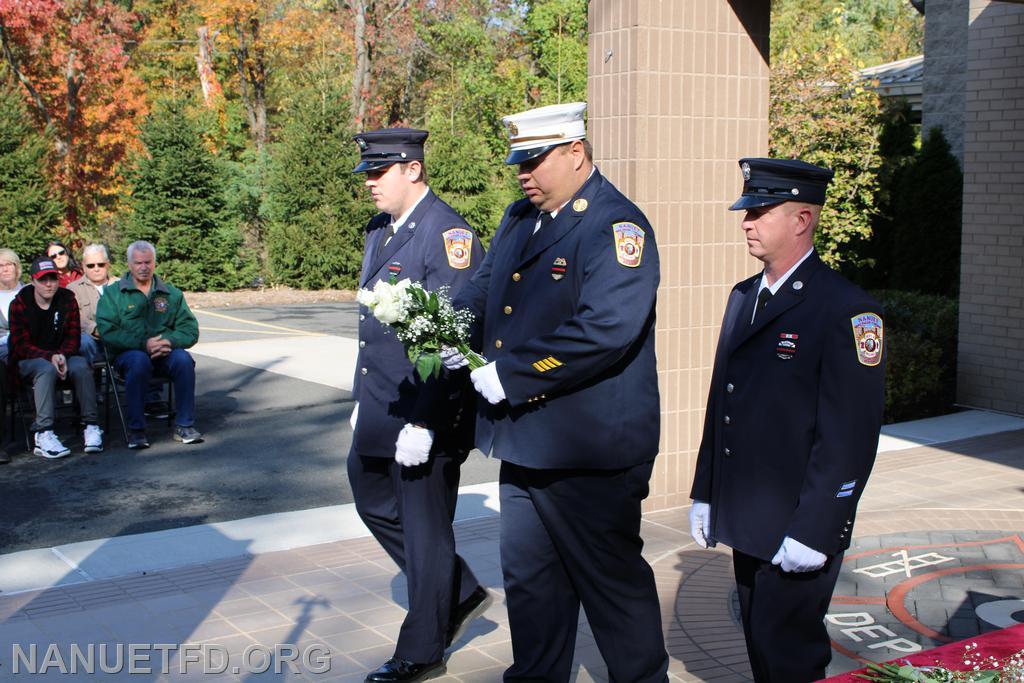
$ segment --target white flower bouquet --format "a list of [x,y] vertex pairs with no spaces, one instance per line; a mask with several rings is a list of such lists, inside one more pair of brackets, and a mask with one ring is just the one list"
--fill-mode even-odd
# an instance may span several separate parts
[[454,309],[446,286],[429,293],[420,284],[407,278],[397,282],[380,280],[370,289],[359,289],[357,301],[368,308],[377,320],[391,328],[404,346],[408,356],[422,380],[438,376],[442,367],[440,352],[444,346],[457,348],[467,359],[472,370],[487,364],[486,360],[468,347],[469,329],[474,319],[470,311]]

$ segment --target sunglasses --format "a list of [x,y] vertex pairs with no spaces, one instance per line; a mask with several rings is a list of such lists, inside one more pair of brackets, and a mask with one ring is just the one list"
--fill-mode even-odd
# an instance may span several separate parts
[[92,263],[82,264],[87,268],[99,268],[108,266],[107,262],[100,262],[98,263]]
[[52,258],[66,254],[66,250],[62,249],[54,251],[53,251],[48,254],[50,258]]

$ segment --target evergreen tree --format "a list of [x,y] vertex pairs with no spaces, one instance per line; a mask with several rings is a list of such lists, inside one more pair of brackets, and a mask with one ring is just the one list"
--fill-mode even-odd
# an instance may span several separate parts
[[881,162],[878,150],[880,104],[878,96],[861,83],[841,33],[841,17],[837,14],[826,36],[827,49],[814,51],[799,39],[784,49],[772,65],[769,112],[770,136],[769,145],[771,157],[796,158],[833,169],[835,173],[815,236],[815,243],[822,260],[834,267],[847,263],[860,263],[863,257],[858,250],[871,235],[871,222],[876,212],[877,175]]
[[958,163],[940,129],[932,128],[916,158],[899,176],[893,196],[893,244],[890,286],[896,289],[956,297],[959,291],[963,177]]
[[344,97],[336,91],[299,98],[275,148],[268,175],[266,192],[267,244],[271,272],[275,282],[303,288],[356,288],[361,266],[365,223],[377,212],[362,185],[364,175],[351,173],[358,160],[358,148],[354,143],[348,108]]
[[147,153],[139,157],[131,174],[132,192],[128,204],[131,210],[123,232],[125,244],[138,239],[148,240],[157,247],[159,275],[180,288],[203,291],[233,288],[249,281],[257,270],[255,258],[246,263],[240,257],[241,233],[225,209],[225,178],[218,161],[204,145],[199,129],[180,100],[161,103],[143,125],[141,136]]
[[0,90],[0,247],[13,249],[26,264],[42,252],[61,220],[63,213],[61,205],[55,197],[45,174],[49,144],[45,137],[35,132],[19,93],[14,87],[2,86]]

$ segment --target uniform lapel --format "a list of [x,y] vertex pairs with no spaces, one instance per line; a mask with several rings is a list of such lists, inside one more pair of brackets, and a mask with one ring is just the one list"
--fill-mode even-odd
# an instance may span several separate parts
[[743,301],[739,317],[736,322],[730,350],[733,350],[755,335],[777,318],[787,311],[801,303],[814,275],[824,266],[818,258],[816,252],[813,253],[792,273],[775,296],[770,299],[764,309],[759,311],[752,324],[745,324],[753,313],[753,309],[760,280],[755,278]]
[[[757,275],[733,290],[730,296],[723,322],[722,339],[726,341],[730,350],[734,347],[736,340],[747,331],[743,328],[749,327],[749,312],[753,309],[758,284],[761,276]],[[748,312],[745,318],[744,311]]]
[[[376,257],[372,257],[373,263],[371,270],[375,276],[384,266],[388,264],[405,243],[409,241],[414,235],[417,227],[429,209],[437,199],[431,189],[427,194],[406,221],[398,230],[392,238],[383,248]],[[383,230],[377,231],[382,233],[380,239],[386,239],[388,231],[386,225]]]
[[[529,246],[526,253],[522,253],[520,264],[528,262],[561,239],[575,228],[585,214],[595,195],[604,181],[596,167],[593,174],[570,201],[560,210],[554,220],[548,225],[544,229]],[[586,201],[581,210],[577,210],[581,199]],[[534,221],[536,221],[536,214],[532,214]],[[526,245],[520,242],[520,248]]]
[[378,245],[381,240],[386,238],[387,228],[386,222],[383,226],[375,228],[371,228],[367,233],[361,274],[360,287],[365,287],[368,282],[374,277],[377,271],[373,266],[378,249]]

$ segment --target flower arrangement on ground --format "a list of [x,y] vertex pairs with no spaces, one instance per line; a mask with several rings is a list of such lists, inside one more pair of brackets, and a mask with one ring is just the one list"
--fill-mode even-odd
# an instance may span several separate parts
[[393,279],[378,281],[372,289],[360,289],[357,295],[357,302],[367,307],[378,321],[392,329],[405,348],[408,356],[423,381],[439,375],[442,365],[440,354],[442,347],[455,347],[468,359],[470,370],[482,367],[487,363],[486,359],[472,351],[468,345],[470,327],[474,317],[468,310],[454,310],[447,286],[432,292],[425,290],[420,283],[405,279],[397,282]]
[[1024,683],[1024,649],[1002,660],[992,657],[982,657],[975,642],[965,646],[962,663],[966,670],[953,670],[943,666],[915,666],[907,662],[900,664],[868,664],[868,673],[856,673],[853,675],[875,683]]

